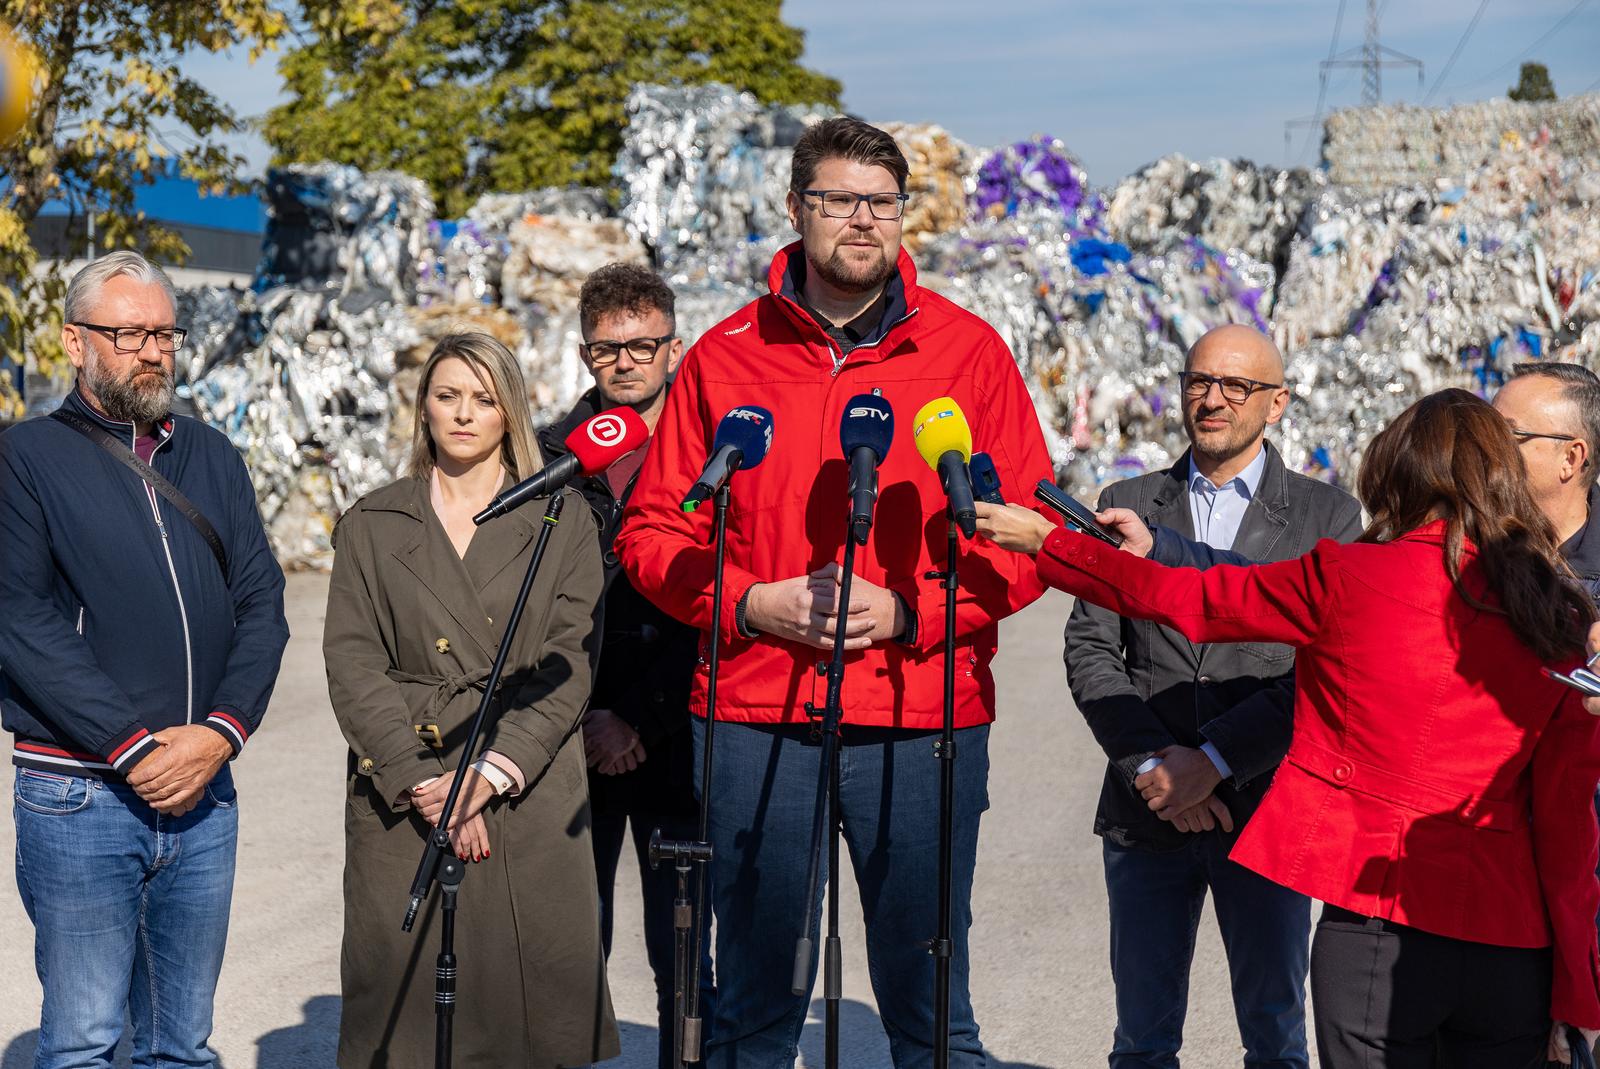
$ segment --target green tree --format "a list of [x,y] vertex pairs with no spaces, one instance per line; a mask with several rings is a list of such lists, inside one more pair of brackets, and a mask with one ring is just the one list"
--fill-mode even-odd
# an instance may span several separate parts
[[[242,123],[215,96],[181,72],[182,58],[196,50],[219,52],[243,47],[254,61],[287,28],[284,16],[267,0],[219,0],[215,3],[115,0],[0,0],[0,20],[14,27],[35,52],[38,63],[33,110],[18,137],[0,147],[0,174],[8,180],[0,193],[0,354],[21,365],[27,351],[45,371],[60,371],[59,329],[64,282],[54,265],[41,266],[27,229],[48,201],[62,201],[77,218],[92,219],[99,248],[137,247],[162,260],[181,262],[189,250],[172,231],[154,225],[133,207],[136,189],[175,169],[213,192],[232,186],[243,159],[229,152],[222,140],[242,129]],[[0,380],[0,418],[20,414],[19,400],[6,382]]]
[[1519,83],[1508,90],[1508,97],[1512,100],[1525,102],[1548,101],[1556,100],[1557,96],[1547,68],[1543,63],[1528,62],[1521,65]]
[[626,126],[624,103],[631,86],[641,82],[687,83],[724,82],[752,92],[764,102],[837,104],[841,84],[800,64],[804,33],[783,23],[777,0],[301,0],[302,45],[285,55],[280,65],[291,100],[268,113],[263,130],[279,162],[331,160],[370,169],[401,169],[429,182],[444,214],[460,214],[481,192],[607,181]]

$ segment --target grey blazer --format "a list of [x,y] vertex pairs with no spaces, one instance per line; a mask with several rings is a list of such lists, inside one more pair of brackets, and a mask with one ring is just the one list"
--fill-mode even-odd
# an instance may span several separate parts
[[[1157,750],[1173,745],[1196,747],[1210,741],[1233,772],[1216,790],[1234,818],[1235,836],[1258,805],[1292,737],[1293,652],[1288,646],[1268,643],[1193,644],[1177,632],[1150,622],[1129,620],[1079,600],[1065,628],[1065,660],[1069,690],[1109,761],[1095,822],[1095,832],[1123,845],[1163,850],[1182,847],[1188,837],[1157,817],[1131,787],[1138,766]],[[1290,559],[1308,552],[1322,538],[1351,542],[1362,530],[1360,506],[1350,495],[1328,484],[1289,471],[1269,441],[1263,478],[1243,518],[1232,550],[1241,556],[1259,562]],[[1187,496],[1188,452],[1172,468],[1107,486],[1099,500],[1100,507],[1123,507],[1136,511],[1147,525],[1169,528],[1188,539],[1194,538]],[[1193,566],[1201,562],[1184,558],[1180,538],[1160,542],[1168,564]]]

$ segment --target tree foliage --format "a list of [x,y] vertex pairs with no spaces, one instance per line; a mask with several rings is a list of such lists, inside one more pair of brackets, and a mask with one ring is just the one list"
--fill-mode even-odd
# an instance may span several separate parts
[[291,99],[267,115],[263,129],[280,162],[332,160],[370,169],[400,169],[428,181],[445,214],[459,214],[482,192],[606,182],[623,136],[626,96],[636,82],[699,83],[719,80],[750,91],[766,103],[838,103],[839,82],[800,65],[804,33],[783,23],[778,0],[301,0],[302,44],[285,55],[280,65]]
[[[217,193],[232,185],[243,159],[227,150],[223,140],[243,129],[240,120],[214,95],[181,72],[183,57],[197,50],[217,52],[242,49],[253,62],[288,27],[283,13],[267,0],[216,0],[202,3],[118,0],[0,0],[0,18],[34,49],[38,63],[33,110],[18,137],[0,148],[0,331],[0,353],[21,365],[26,351],[47,371],[59,368],[60,300],[66,286],[54,266],[41,266],[27,229],[48,201],[61,201],[78,219],[92,219],[99,248],[136,247],[157,258],[180,262],[189,252],[177,235],[146,220],[134,207],[135,190],[174,170]],[[18,414],[18,400],[0,380],[0,417]]]
[[1508,90],[1508,97],[1512,100],[1525,102],[1546,101],[1556,101],[1557,96],[1547,68],[1543,63],[1528,62],[1521,65],[1519,83]]

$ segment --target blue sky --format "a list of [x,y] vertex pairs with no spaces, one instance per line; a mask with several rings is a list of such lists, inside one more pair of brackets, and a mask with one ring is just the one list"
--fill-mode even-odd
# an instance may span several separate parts
[[[1340,0],[1110,0],[919,0],[915,4],[885,0],[786,0],[784,18],[807,31],[806,63],[843,81],[846,108],[870,120],[935,121],[970,143],[989,146],[1044,132],[1059,137],[1079,156],[1095,183],[1107,183],[1174,150],[1193,157],[1240,156],[1275,165],[1316,159],[1302,128],[1285,155],[1284,122],[1311,116],[1318,94],[1318,62],[1328,54]],[[1559,95],[1600,90],[1600,0],[1491,0],[1433,104],[1501,96],[1516,80],[1520,54],[1547,64]],[[1419,92],[1414,70],[1384,70],[1384,100],[1418,102],[1439,77],[1481,0],[1380,0],[1383,44],[1424,60],[1427,81]],[[239,57],[199,55],[187,69],[243,115],[259,115],[282,97],[271,54],[252,66]],[[1339,49],[1355,48],[1363,38],[1366,0],[1346,0]],[[1360,71],[1333,72],[1328,108],[1360,103]],[[246,138],[239,145],[257,169],[269,154],[259,139]]]

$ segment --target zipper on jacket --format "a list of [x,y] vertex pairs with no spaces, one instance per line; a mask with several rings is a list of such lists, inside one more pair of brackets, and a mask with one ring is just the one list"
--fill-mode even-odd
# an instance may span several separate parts
[[[193,669],[192,640],[186,608],[170,546],[168,531],[160,514],[157,496],[152,488],[145,484],[145,489],[162,543],[179,608],[184,638],[186,669],[186,697],[185,724],[192,724],[194,708],[193,695]],[[152,462],[155,454],[168,439],[158,440],[151,456]],[[136,449],[136,429],[131,433],[135,440],[129,447]]]

